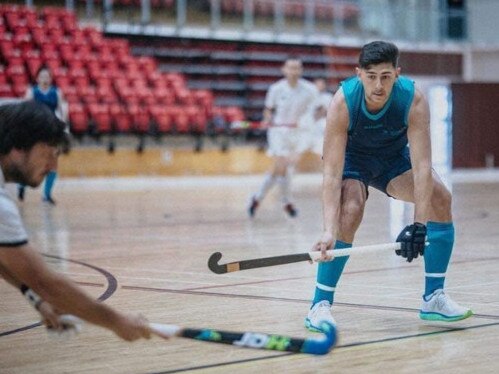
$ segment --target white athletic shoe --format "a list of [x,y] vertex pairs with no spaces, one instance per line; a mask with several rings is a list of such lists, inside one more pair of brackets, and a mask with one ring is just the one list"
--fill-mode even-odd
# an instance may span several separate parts
[[331,313],[331,305],[326,299],[315,304],[309,311],[307,316],[305,320],[305,327],[311,331],[316,332],[325,332],[320,327],[322,321],[328,322],[334,326],[336,326],[336,323]]
[[449,322],[458,321],[472,316],[473,312],[468,308],[463,307],[457,304],[446,295],[442,289],[438,289],[432,293],[427,302],[423,296],[423,300],[419,316],[422,320],[437,321],[444,321]]

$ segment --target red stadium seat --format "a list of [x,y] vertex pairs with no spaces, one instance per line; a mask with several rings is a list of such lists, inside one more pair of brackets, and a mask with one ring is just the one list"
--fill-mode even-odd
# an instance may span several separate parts
[[57,84],[61,91],[65,99],[69,104],[76,103],[80,103],[80,100],[77,89],[75,86],[69,86],[71,85],[63,86]]
[[26,83],[22,83],[13,83],[12,85],[12,89],[16,97],[24,97],[26,94],[28,85]]
[[71,103],[69,105],[69,120],[70,124],[71,132],[78,135],[86,133],[88,130],[88,124],[89,120],[86,112],[81,104]]
[[88,85],[79,85],[81,86],[76,85],[77,89],[79,95],[81,100],[85,103],[89,105],[91,104],[98,103],[98,99],[97,94],[95,87]]
[[8,84],[0,84],[0,97],[3,97],[10,98],[14,97],[14,93],[10,85]]
[[168,114],[164,107],[160,106],[151,106],[150,109],[151,116],[155,124],[156,124],[157,130],[160,134],[166,134],[171,132],[173,128],[173,123],[172,119]]
[[115,131],[122,133],[127,133],[131,130],[132,122],[131,116],[129,114],[122,105],[115,103],[110,105],[110,112]]
[[195,102],[195,104],[203,108],[204,109],[206,114],[211,115],[211,110],[213,106],[214,100],[212,92],[207,90],[196,90],[191,92],[194,98]]
[[99,102],[109,104],[118,102],[118,99],[116,94],[114,90],[111,86],[98,86],[96,90],[97,97]]
[[110,133],[112,129],[111,118],[109,111],[109,108],[107,104],[101,104],[93,103],[88,105],[88,109],[91,117],[95,126],[97,133],[102,134],[106,133]]
[[185,112],[183,107],[177,106],[172,106],[170,107],[166,107],[165,110],[172,120],[175,126],[175,131],[180,134],[186,134],[190,132],[190,128],[189,117]]
[[140,134],[144,134],[149,131],[150,123],[151,118],[149,113],[140,106],[136,104],[128,105],[128,113],[132,116],[133,126],[135,131]]
[[177,100],[179,104],[186,106],[190,106],[195,104],[195,100],[193,95],[192,95],[190,90],[184,89],[182,89],[176,92],[176,94]]
[[191,131],[198,132],[204,132],[206,128],[207,117],[203,109],[199,107],[195,106],[188,106],[184,108],[184,113],[188,116],[189,122],[191,126]]
[[156,103],[168,106],[174,105],[175,101],[175,96],[169,89],[159,87],[161,88],[155,88],[153,92],[154,94],[154,98],[156,99]]

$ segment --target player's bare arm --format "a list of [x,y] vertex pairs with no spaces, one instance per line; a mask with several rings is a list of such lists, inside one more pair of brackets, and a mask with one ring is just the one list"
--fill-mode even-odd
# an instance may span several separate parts
[[263,119],[262,123],[266,126],[269,127],[272,122],[273,113],[273,109],[271,108],[265,107],[263,113]]
[[409,116],[408,137],[410,148],[410,152],[414,181],[414,199],[415,205],[414,222],[419,222],[425,224],[429,217],[429,210],[433,186],[431,166],[430,120],[429,107],[427,101],[422,93],[416,89],[414,100],[410,110]]
[[342,177],[344,165],[345,150],[347,141],[349,117],[348,110],[342,90],[340,89],[334,96],[328,109],[326,130],[325,131],[323,153],[324,163],[322,200],[323,198],[323,215],[324,231],[321,240],[316,244],[314,249],[322,252],[321,260],[326,260],[330,259],[326,254],[326,250],[331,248],[334,244],[339,221],[341,194]]
[[59,113],[60,117],[63,121],[67,123],[68,121],[69,115],[68,104],[66,100],[65,99],[63,92],[59,89],[57,89],[58,102],[58,106],[57,107],[56,112]]
[[[42,318],[42,322],[49,328],[57,330],[61,327],[58,319],[59,315],[49,303],[43,300],[41,300],[35,308],[40,314]],[[0,265],[0,275],[6,281],[16,288],[22,291],[22,284],[12,277],[8,271],[4,267]]]
[[29,86],[25,94],[24,99],[28,100],[32,100],[34,96],[33,93],[33,87]]
[[146,321],[136,317],[129,317],[118,312],[100,302],[94,300],[76,286],[67,278],[53,271],[46,266],[41,256],[28,245],[24,245],[14,249],[7,247],[0,247],[0,264],[7,269],[14,280],[26,285],[39,295],[42,299],[48,302],[63,313],[73,314],[91,323],[110,329],[123,339],[131,341],[143,337],[150,338],[150,331]]

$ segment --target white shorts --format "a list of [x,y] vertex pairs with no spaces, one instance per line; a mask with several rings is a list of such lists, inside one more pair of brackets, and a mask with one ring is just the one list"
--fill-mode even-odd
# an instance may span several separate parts
[[284,127],[270,127],[267,131],[267,135],[268,147],[267,154],[272,157],[289,157],[296,156],[303,152],[302,150],[301,139],[302,130],[298,128]]

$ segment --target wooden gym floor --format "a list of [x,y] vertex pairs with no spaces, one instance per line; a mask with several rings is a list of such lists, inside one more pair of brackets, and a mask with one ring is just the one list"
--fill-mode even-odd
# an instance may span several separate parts
[[[54,193],[59,205],[50,207],[40,203],[40,191],[29,191],[21,209],[34,245],[45,255],[47,261],[81,285],[88,293],[122,310],[145,314],[151,321],[186,326],[275,333],[300,337],[314,336],[302,327],[315,284],[315,266],[304,263],[218,275],[210,273],[206,265],[210,253],[221,251],[226,261],[308,251],[321,232],[320,175],[302,174],[295,177],[293,190],[300,217],[293,219],[285,217],[275,193],[268,196],[252,221],[245,215],[248,196],[262,182],[262,176],[61,180]],[[499,181],[486,183],[457,183],[453,184],[456,242],[447,281],[447,290],[454,300],[473,309],[476,315],[467,320],[450,324],[424,322],[417,318],[423,284],[423,261],[419,259],[409,264],[390,252],[351,257],[339,286],[333,311],[340,330],[340,344],[328,355],[322,357],[239,348],[178,338],[167,341],[156,338],[131,344],[123,342],[109,332],[87,325],[79,336],[68,340],[53,339],[40,327],[32,327],[38,320],[36,314],[18,292],[0,279],[0,373],[169,373],[176,372],[239,373],[270,372],[293,373],[374,373],[379,372],[416,373],[490,373],[499,371],[499,298],[497,270],[499,263]],[[395,204],[372,189],[366,212],[355,245],[375,244],[393,241],[393,236],[410,220],[411,210],[402,204]]]

